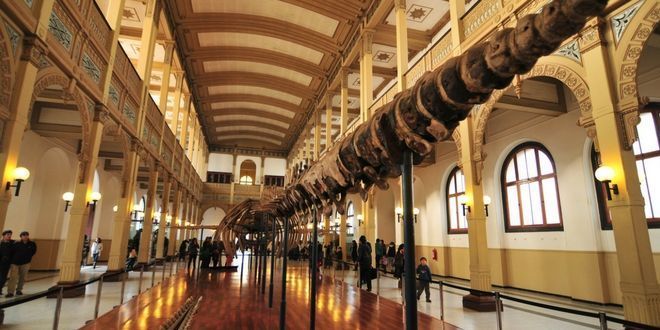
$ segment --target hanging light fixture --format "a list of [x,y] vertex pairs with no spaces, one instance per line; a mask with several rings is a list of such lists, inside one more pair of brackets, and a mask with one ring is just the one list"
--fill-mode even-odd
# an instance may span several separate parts
[[101,199],[102,195],[98,192],[93,192],[90,194],[90,198],[91,202],[88,202],[87,205],[90,206],[91,204],[91,208],[94,209],[95,209],[97,202]]

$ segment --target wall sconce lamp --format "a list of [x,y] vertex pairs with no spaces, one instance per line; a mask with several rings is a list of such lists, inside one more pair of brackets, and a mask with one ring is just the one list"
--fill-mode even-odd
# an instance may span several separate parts
[[[395,213],[397,216],[397,222],[401,222],[401,220],[403,217],[403,209],[400,207],[396,207],[395,209]],[[414,208],[413,211],[414,221],[416,224],[418,216],[420,212],[421,211],[417,208]]]
[[468,201],[469,201],[467,196],[465,195],[461,195],[458,197],[458,201],[462,206],[463,216],[467,215],[466,214],[466,213],[470,213],[471,211],[470,205],[467,205]]
[[11,184],[11,180],[6,183],[6,191],[10,190],[13,186],[14,187],[16,188],[15,192],[15,196],[19,196],[20,189],[22,182],[28,179],[30,175],[30,171],[24,167],[16,167],[12,173],[13,179],[17,183],[14,185]]
[[172,217],[171,215],[167,215],[166,218],[167,227],[168,225],[169,227],[172,221]]
[[357,216],[358,222],[358,226],[361,226],[364,222],[364,218],[362,214],[358,214]]
[[307,227],[308,230],[312,230],[313,229],[313,225],[312,223],[308,223],[306,227]]
[[486,195],[483,196],[483,201],[485,209],[485,214],[488,218],[489,213],[488,211],[488,207],[491,202],[491,200],[490,196]]
[[611,184],[610,186],[611,181],[614,177],[614,169],[608,166],[600,166],[595,172],[595,176],[599,182],[605,183],[606,187],[607,197],[608,200],[612,200],[612,193],[618,195],[619,193],[618,184]]
[[88,202],[87,205],[90,206],[91,204],[92,209],[95,209],[95,207],[98,201],[101,199],[102,195],[98,192],[92,192],[90,195],[91,202]]
[[65,202],[65,207],[64,212],[67,212],[70,205],[74,198],[74,193],[70,192],[65,192],[62,196],[62,198]]
[[118,205],[114,205],[112,209],[114,213],[115,211],[115,214],[118,210]]

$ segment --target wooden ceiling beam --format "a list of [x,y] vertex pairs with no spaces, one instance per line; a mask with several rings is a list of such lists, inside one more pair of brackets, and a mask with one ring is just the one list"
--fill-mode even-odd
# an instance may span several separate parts
[[314,77],[322,77],[326,74],[323,68],[316,64],[296,57],[273,51],[249,47],[214,47],[186,52],[186,60],[192,63],[199,63],[203,66],[203,62],[210,61],[242,61],[262,63],[280,66],[289,69]]
[[182,32],[196,34],[200,32],[232,32],[261,35],[280,39],[292,42],[321,52],[325,54],[338,54],[337,42],[328,36],[310,29],[284,21],[261,16],[231,13],[215,13],[211,14],[194,14],[184,19],[177,18],[177,28]]
[[314,91],[308,86],[296,83],[286,79],[274,76],[258,73],[234,71],[231,71],[220,74],[212,74],[198,75],[192,79],[193,84],[199,88],[203,88],[213,86],[232,85],[230,86],[242,85],[262,87],[280,91],[300,97],[304,99],[310,99],[315,97]]
[[305,111],[302,107],[282,100],[266,96],[249,94],[220,94],[205,97],[200,100],[205,106],[202,112],[214,111],[210,109],[211,104],[215,103],[230,102],[249,102],[275,106],[280,108],[298,113]]

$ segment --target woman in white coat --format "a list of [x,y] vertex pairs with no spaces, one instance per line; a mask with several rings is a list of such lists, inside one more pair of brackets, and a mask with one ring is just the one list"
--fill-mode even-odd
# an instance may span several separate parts
[[97,262],[100,255],[103,249],[103,245],[102,241],[100,237],[96,237],[98,238],[93,242],[91,252],[92,252],[93,260],[93,268],[96,268]]

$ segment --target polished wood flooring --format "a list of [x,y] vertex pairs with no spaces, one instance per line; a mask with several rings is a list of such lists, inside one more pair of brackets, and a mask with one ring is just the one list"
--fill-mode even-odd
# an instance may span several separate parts
[[[191,295],[202,296],[202,300],[191,325],[191,329],[279,329],[279,308],[281,300],[280,273],[276,270],[273,308],[268,307],[268,281],[263,295],[254,278],[254,271],[248,268],[246,259],[246,265],[241,279],[240,272],[224,273],[202,271],[198,276],[198,281],[194,280],[196,276],[182,272],[173,280],[147,292],[106,314],[84,328],[87,329],[152,329],[158,326]],[[376,294],[360,290],[354,286],[336,281],[330,277],[319,280],[318,284],[316,329],[404,329],[402,305],[390,300],[379,298]],[[295,264],[288,268],[287,285],[287,329],[309,329],[309,300],[310,284],[306,267]],[[419,329],[458,329],[453,326],[422,313],[418,313]]]

